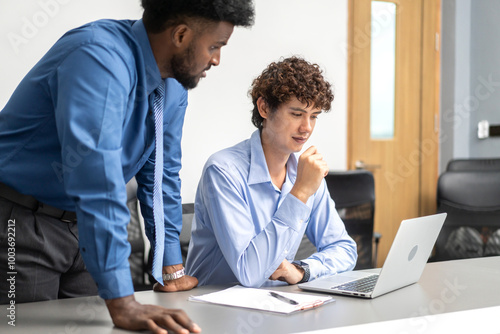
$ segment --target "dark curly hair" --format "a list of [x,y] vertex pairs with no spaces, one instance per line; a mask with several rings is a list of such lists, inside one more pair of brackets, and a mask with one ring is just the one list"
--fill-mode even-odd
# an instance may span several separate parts
[[317,64],[312,64],[299,57],[294,56],[280,61],[271,63],[253,82],[249,92],[253,102],[252,119],[252,123],[261,131],[263,120],[257,108],[257,101],[259,97],[263,98],[269,107],[271,112],[275,112],[280,105],[287,102],[294,97],[308,106],[312,106],[328,112],[331,108],[331,104],[334,98],[330,84],[324,78],[321,70]]
[[141,0],[142,6],[144,8],[143,19],[144,24],[147,30],[154,33],[158,33],[163,31],[167,28],[176,24],[185,23],[186,19],[192,17],[200,18],[215,22],[225,21],[237,26],[241,26],[248,27],[254,24],[254,8],[252,0]]

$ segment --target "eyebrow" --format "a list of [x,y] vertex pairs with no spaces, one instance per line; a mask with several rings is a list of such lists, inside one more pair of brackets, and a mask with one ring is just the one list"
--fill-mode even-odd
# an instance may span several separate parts
[[227,42],[225,41],[218,41],[214,43],[221,46],[226,46],[227,44]]
[[[307,113],[307,111],[301,108],[295,107],[290,107],[291,110],[295,111],[304,112],[302,113]],[[322,113],[321,109],[320,111],[314,112],[311,114],[320,114]]]

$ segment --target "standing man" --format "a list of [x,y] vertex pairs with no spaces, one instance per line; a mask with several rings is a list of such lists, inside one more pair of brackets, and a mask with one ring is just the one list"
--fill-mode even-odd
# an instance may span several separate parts
[[[309,281],[321,276],[353,269],[357,259],[356,244],[348,235],[328,191],[324,177],[328,172],[328,166],[314,145],[298,155],[313,132],[318,117],[323,110],[328,111],[333,100],[330,84],[324,79],[318,66],[295,56],[270,65],[254,81],[250,92],[253,103],[252,123],[258,128],[249,139],[212,155],[205,165],[195,198],[195,217],[193,221],[192,234],[186,265],[188,273],[199,278],[201,284],[224,284],[238,282],[244,286],[259,287],[269,280],[278,280],[293,284]],[[305,232],[318,251],[306,259],[294,259]]]
[[[146,224],[146,232],[154,248],[165,250],[154,256],[158,263],[156,291],[176,291],[192,289],[198,282],[195,277],[183,275],[182,261],[178,236],[181,229],[182,219],[179,172],[181,167],[181,137],[188,89],[194,88],[210,67],[219,65],[221,48],[227,43],[235,26],[250,26],[253,21],[254,10],[251,0],[141,0],[144,11],[142,20],[134,21],[103,20],[90,23],[65,34],[34,67],[20,83],[0,115],[0,303],[24,302],[91,295],[97,293],[104,299],[114,323],[118,327],[135,330],[148,329],[156,333],[163,333],[165,328],[179,333],[200,331],[182,311],[166,309],[160,306],[142,305],[135,301],[128,259],[130,251],[126,227],[130,217],[126,204],[126,183],[135,176],[139,185],[138,194]],[[15,248],[15,296],[8,294],[7,277],[9,248]],[[15,245],[8,242],[8,230],[15,228]]]

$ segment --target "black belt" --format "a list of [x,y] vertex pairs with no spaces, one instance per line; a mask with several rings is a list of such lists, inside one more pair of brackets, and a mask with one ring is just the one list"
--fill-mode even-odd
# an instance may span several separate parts
[[33,196],[25,195],[20,193],[8,186],[0,182],[0,196],[14,203],[18,204],[27,208],[31,210],[36,213],[41,213],[68,223],[75,222],[77,220],[75,212],[62,210],[45,204],[36,200]]

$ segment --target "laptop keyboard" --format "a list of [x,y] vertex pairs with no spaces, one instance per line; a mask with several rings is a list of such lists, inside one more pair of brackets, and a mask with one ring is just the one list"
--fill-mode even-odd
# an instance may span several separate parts
[[354,292],[367,293],[372,291],[378,279],[379,275],[371,275],[366,277],[340,285],[332,287],[332,289],[336,289],[341,290]]

